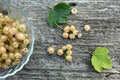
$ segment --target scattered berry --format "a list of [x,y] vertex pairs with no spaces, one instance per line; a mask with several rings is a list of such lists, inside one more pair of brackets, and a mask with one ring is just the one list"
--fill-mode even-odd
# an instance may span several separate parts
[[78,30],[74,30],[73,33],[75,36],[78,35]]
[[72,50],[67,50],[66,54],[67,52],[67,55],[72,55]]
[[67,27],[64,27],[64,32],[68,33],[70,31],[70,27],[69,26],[65,26]]
[[63,50],[61,49],[59,49],[57,53],[59,55],[63,55]]
[[62,50],[65,51],[67,49],[66,46],[62,46]]
[[85,25],[84,27],[85,31],[89,31],[90,29],[90,25]]
[[66,32],[65,32],[61,35],[63,35],[63,38],[68,38],[69,34]]
[[77,14],[77,12],[78,12],[76,8],[72,8],[71,13],[73,14]]
[[70,34],[69,37],[69,39],[72,39],[70,40],[75,39],[75,35],[74,34]]
[[68,50],[72,49],[72,45],[71,44],[67,44],[66,47]]
[[78,35],[78,38],[81,38],[82,36],[82,34],[80,32]]
[[55,51],[53,47],[48,47],[47,51],[48,51],[49,54],[54,54],[54,50]]
[[71,32],[72,31],[76,30],[75,26],[73,25],[71,25],[70,28]]
[[70,55],[68,55],[64,58],[68,61],[72,61],[72,56]]

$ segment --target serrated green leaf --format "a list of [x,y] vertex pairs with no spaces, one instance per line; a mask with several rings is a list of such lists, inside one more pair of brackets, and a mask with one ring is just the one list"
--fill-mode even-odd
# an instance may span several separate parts
[[110,58],[108,54],[109,50],[103,47],[100,47],[96,48],[96,49],[93,53],[92,59],[91,60],[92,64],[94,67],[96,71],[101,72],[102,72],[103,67],[104,68],[107,69],[111,69],[112,68],[112,64]]
[[67,15],[70,14],[71,8],[71,6],[65,3],[60,3],[56,5],[55,4],[54,8],[49,11],[48,18],[48,22],[51,28],[52,27],[57,27],[58,24],[67,23],[68,19],[67,20]]

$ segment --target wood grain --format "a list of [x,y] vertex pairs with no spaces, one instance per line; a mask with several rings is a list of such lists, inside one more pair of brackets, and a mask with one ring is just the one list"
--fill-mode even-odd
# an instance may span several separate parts
[[[47,15],[49,10],[47,6],[52,6],[59,2],[63,1],[65,0],[0,0],[1,1],[7,2],[11,4],[15,5],[24,10],[28,16],[29,20],[30,20],[34,27],[35,35],[35,43],[33,55],[31,56],[30,60],[26,66],[19,72],[15,75],[11,77],[9,77],[5,80],[120,80],[120,28],[120,1],[118,0],[66,0],[67,3],[73,2],[77,3],[75,7],[78,9],[78,14],[74,15],[69,15],[68,20],[69,18],[68,24],[74,24],[77,28],[77,29],[84,34],[83,38],[79,39],[72,40],[64,39],[61,36],[62,32],[63,31],[58,28],[50,28],[47,22]],[[93,68],[90,61],[91,56],[88,54],[84,53],[84,49],[92,52],[97,46],[103,46],[107,47],[110,51],[111,61],[112,59],[113,66],[112,70],[104,70],[103,73],[97,73]],[[61,58],[55,54],[55,55],[51,56],[47,54],[46,50],[48,46],[52,44],[56,47],[56,49],[60,48],[60,46],[68,43],[72,43],[73,45],[73,60],[70,64],[69,61],[64,67],[64,71],[60,74],[61,70],[59,69],[63,62],[63,58]],[[85,32],[82,27],[86,24],[92,25],[91,26],[91,31],[89,32]]]

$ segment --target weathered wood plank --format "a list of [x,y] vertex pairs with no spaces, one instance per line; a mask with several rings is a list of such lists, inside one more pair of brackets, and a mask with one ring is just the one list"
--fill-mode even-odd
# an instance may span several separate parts
[[[15,75],[6,79],[7,80],[119,80],[120,78],[120,54],[119,56],[120,50],[120,45],[119,47],[120,41],[120,1],[118,0],[73,0],[66,0],[66,2],[74,2],[78,5],[74,7],[78,8],[78,14],[76,15],[71,15],[67,18],[69,18],[68,24],[73,24],[82,32],[84,36],[82,39],[77,39],[73,40],[63,39],[61,36],[62,32],[63,31],[57,28],[55,29],[49,28],[49,27],[47,23],[47,16],[48,10],[49,10],[47,6],[51,6],[54,5],[59,2],[63,1],[65,0],[0,0],[1,1],[8,2],[12,4],[16,5],[22,9],[26,12],[34,27],[36,41],[35,39],[35,45],[33,54],[28,64],[19,72]],[[99,46],[104,46],[110,49],[110,54],[113,64],[113,69],[109,71],[106,70],[102,73],[96,73],[91,65],[90,59],[90,55],[85,53],[84,54],[84,50],[92,51]],[[64,68],[62,75],[59,75],[60,71],[60,67],[63,63],[63,59],[56,55],[56,54],[52,56],[48,55],[46,51],[47,47],[52,44],[56,47],[56,49],[60,48],[60,46],[68,43],[72,43],[74,47],[73,50],[73,62],[71,63],[67,63]],[[88,33],[83,30],[83,26],[86,24],[90,24],[92,29]],[[112,74],[115,73],[116,71],[116,74]]]

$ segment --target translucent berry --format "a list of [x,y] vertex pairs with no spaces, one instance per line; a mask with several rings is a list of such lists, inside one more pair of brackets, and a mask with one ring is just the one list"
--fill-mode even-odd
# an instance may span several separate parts
[[61,49],[59,49],[57,53],[57,54],[61,56],[62,54],[63,56],[63,50]]
[[20,25],[20,30],[22,31],[26,31],[26,26],[23,24]]
[[14,53],[9,53],[8,57],[11,59],[14,59]]
[[74,35],[78,35],[78,30],[74,30],[73,33]]
[[71,44],[67,44],[66,47],[68,50],[72,49],[72,45]]
[[71,13],[73,14],[77,14],[77,12],[78,12],[76,8],[72,8]]
[[9,35],[9,31],[10,27],[6,26],[8,27],[4,27],[3,29],[3,33],[7,35],[8,33]]
[[65,52],[69,55],[72,55],[72,50],[67,50],[67,52]]
[[69,39],[72,39],[70,40],[75,39],[75,35],[74,34],[70,34],[69,37]]
[[14,57],[18,59],[22,58],[22,55],[20,53],[16,53],[15,52]]
[[19,47],[19,43],[17,42],[13,42],[12,45],[14,48],[18,48]]
[[65,51],[67,49],[66,46],[62,46],[62,50]]
[[53,47],[48,47],[47,51],[48,51],[49,54],[54,54],[54,50],[55,51]]
[[64,58],[68,61],[72,61],[72,56],[70,55],[68,55]]
[[72,31],[76,30],[75,26],[73,25],[71,25],[70,28],[71,32]]
[[70,27],[69,26],[65,26],[64,28],[64,32],[69,32],[70,31]]
[[29,39],[24,39],[23,42],[25,44],[29,44],[30,43]]
[[19,40],[24,40],[25,39],[25,35],[23,33],[19,32],[16,34],[16,38]]
[[0,48],[0,54],[6,53],[6,48],[2,46]]
[[90,29],[90,25],[85,25],[84,27],[85,31],[89,31]]
[[3,55],[2,53],[2,59],[6,60],[8,58],[8,54],[4,53]]
[[63,38],[68,38],[69,34],[65,32],[62,34]]
[[7,36],[5,35],[1,35],[1,38],[0,38],[2,42],[5,42],[7,40]]
[[78,38],[81,38],[83,36],[82,33],[79,33],[78,36]]
[[11,64],[11,58],[10,60],[9,58],[5,60],[5,62],[7,65]]
[[14,35],[18,32],[17,28],[12,27],[12,29],[11,27],[9,31],[10,35]]
[[7,69],[8,67],[8,65],[4,63],[2,64],[2,68]]

